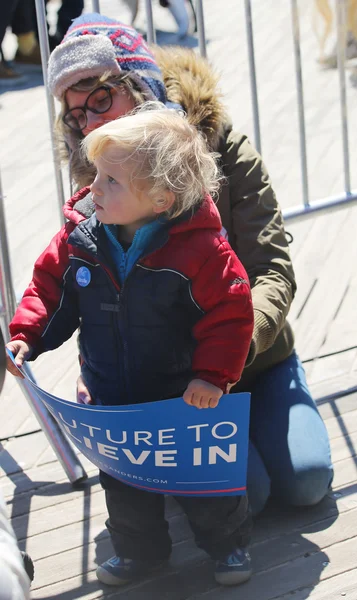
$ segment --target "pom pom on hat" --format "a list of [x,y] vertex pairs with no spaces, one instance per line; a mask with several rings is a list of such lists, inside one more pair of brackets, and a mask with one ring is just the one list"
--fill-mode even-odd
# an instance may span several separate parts
[[142,91],[146,93],[147,99],[156,100],[166,103],[166,93],[160,69],[143,37],[132,27],[96,13],[82,15],[74,20],[60,45],[51,53],[48,66],[48,84],[50,91],[56,98],[60,99],[68,88],[74,85],[83,79],[99,76],[108,71],[114,75],[122,73],[128,73]]

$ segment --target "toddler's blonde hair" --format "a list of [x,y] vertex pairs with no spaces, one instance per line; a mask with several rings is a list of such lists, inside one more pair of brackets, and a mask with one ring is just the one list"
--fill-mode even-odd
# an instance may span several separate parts
[[216,159],[218,155],[210,151],[202,134],[188,122],[184,115],[157,102],[147,102],[128,114],[98,128],[87,135],[82,142],[82,148],[91,164],[106,151],[106,159],[115,164],[129,162],[130,166],[135,165],[130,180],[145,179],[149,184],[149,194],[154,204],[159,202],[166,190],[172,191],[176,200],[166,214],[168,218],[174,218],[200,204],[205,194],[215,195],[219,188],[221,178]]

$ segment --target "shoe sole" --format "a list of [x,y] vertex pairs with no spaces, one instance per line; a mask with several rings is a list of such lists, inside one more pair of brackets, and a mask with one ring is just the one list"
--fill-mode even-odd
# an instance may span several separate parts
[[108,585],[115,586],[120,586],[125,585],[131,582],[133,580],[131,579],[121,579],[117,577],[116,577],[110,573],[105,569],[103,567],[99,566],[96,570],[96,575],[98,580],[103,583]]
[[123,586],[133,582],[137,581],[157,572],[162,569],[168,564],[165,560],[163,563],[156,566],[144,572],[140,575],[130,578],[126,579],[117,577],[112,574],[101,566],[97,567],[96,572],[97,579],[101,582],[108,585],[113,586]]
[[215,578],[216,582],[222,585],[230,586],[239,585],[246,582],[251,578],[252,574],[252,570],[248,571],[242,572],[233,572],[215,573]]

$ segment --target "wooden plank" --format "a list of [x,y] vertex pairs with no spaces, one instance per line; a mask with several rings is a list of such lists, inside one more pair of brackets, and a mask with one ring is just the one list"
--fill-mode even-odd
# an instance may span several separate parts
[[316,384],[321,381],[326,383],[334,379],[338,379],[341,380],[344,376],[347,380],[348,375],[353,380],[354,378],[354,385],[357,385],[357,377],[350,376],[353,365],[357,357],[357,348],[355,348],[350,350],[332,355],[312,362],[312,367],[309,373],[309,381],[313,382]]
[[[244,600],[268,600],[292,593],[299,588],[315,585],[320,581],[328,579],[341,573],[355,568],[355,550],[357,539],[356,537],[332,546],[322,551],[315,546],[314,551],[305,556],[285,563],[273,569],[255,574],[250,582],[244,585]],[[207,593],[199,595],[202,600],[212,600],[217,598],[217,592],[222,600],[232,600],[237,598],[237,589],[233,587],[224,589],[216,587]],[[129,600],[130,596],[128,594],[124,597]]]
[[[354,545],[357,538],[355,537],[339,542],[338,527],[336,523],[334,536],[331,532],[328,548],[320,549],[318,545],[305,537],[297,536],[290,538],[289,554],[286,555],[287,546],[282,547],[279,554],[279,544],[275,545],[277,563],[275,567],[271,567],[270,554],[265,548],[252,547],[252,554],[256,570],[252,580],[244,586],[245,598],[252,600],[258,597],[264,600],[269,600],[287,592],[291,592],[300,587],[317,583],[319,577],[326,578],[324,569],[330,577],[339,573],[343,564],[345,570],[355,567]],[[184,569],[173,573],[168,570],[158,577],[138,584],[128,586],[123,590],[117,590],[116,595],[128,600],[144,598],[151,598],[155,589],[157,597],[178,600],[195,595],[203,595],[207,599],[216,598],[218,589],[221,598],[236,598],[237,588],[227,589],[217,588],[212,576],[212,561],[197,562],[193,565],[185,565]],[[36,590],[43,592],[45,587],[47,596],[52,591],[54,583],[57,582],[57,593],[67,593],[72,589],[73,581],[81,571],[82,559],[78,550],[57,555],[38,562],[40,583],[34,585],[33,598],[39,597]],[[100,561],[102,541],[98,541],[96,551],[91,543],[84,549],[86,569],[84,595],[88,584],[93,591],[96,563]],[[298,556],[290,559],[297,552]],[[49,574],[52,570],[52,581]]]
[[325,424],[330,438],[339,437],[342,435],[354,433],[357,429],[357,410],[353,410],[346,414],[347,415],[342,415],[336,418],[332,417],[325,420]]
[[292,234],[293,240],[289,247],[290,254],[294,265],[297,261],[298,257],[303,250],[305,246],[306,242],[309,237],[314,224],[314,220],[306,220],[295,223],[291,223],[287,222],[285,226],[286,230]]
[[[254,535],[254,541],[252,547],[256,571],[269,568],[297,556],[306,554],[309,550],[309,543],[313,541],[324,547],[355,535],[354,526],[357,531],[357,508],[340,515],[339,520],[337,511],[331,516],[316,522],[317,511],[312,525],[301,510],[300,515],[304,520],[294,521],[294,517],[286,520],[281,529],[282,519],[279,519],[280,528],[271,528],[257,526],[259,536]],[[54,548],[48,533],[40,533],[36,536],[36,529],[29,530],[29,535],[34,534],[28,541],[28,550],[32,549],[35,556],[41,556],[41,549],[47,548],[47,558],[53,552],[58,559],[57,552],[61,537],[66,539],[66,544],[69,549],[79,545],[78,540],[79,531],[84,530],[82,535],[90,546],[89,531],[92,523],[84,523],[79,527],[80,523],[64,526],[66,515],[69,522],[68,514],[72,511],[63,506],[55,526],[57,531],[52,532],[54,543]],[[182,536],[182,527],[174,524],[175,520],[180,526],[181,516],[170,520],[171,531],[174,541],[185,541],[190,534],[186,528],[187,533]],[[103,535],[97,535],[103,528],[104,519],[102,513],[94,518],[93,523],[97,540],[103,540]],[[78,573],[66,570],[70,578],[75,577]],[[82,551],[87,554],[91,554],[91,548]],[[271,538],[275,540],[275,544],[271,544]],[[75,503],[71,503],[75,512],[74,507]],[[305,533],[302,539],[301,532]],[[269,546],[269,552],[265,549]],[[44,518],[44,522],[49,520]]]
[[2,468],[5,473],[9,475],[25,469],[35,466],[39,457],[48,446],[49,443],[44,433],[42,431],[31,435],[31,442],[28,438],[28,436],[12,439],[8,442],[4,442],[3,449],[0,453],[0,460]]
[[[97,493],[82,493],[81,497],[44,508],[28,515],[20,516],[12,519],[12,524],[17,536],[18,540],[35,536],[48,532],[54,529],[61,529],[79,523],[90,518],[105,514],[106,512],[105,496],[101,489],[97,489]],[[102,520],[104,524],[104,518]]]
[[[79,553],[85,553],[87,549],[81,548],[94,541],[105,543],[105,551],[108,556],[113,553],[113,549],[109,540],[109,534],[105,525],[105,521],[108,515],[103,505],[103,511],[96,514],[92,510],[90,519],[86,518],[81,521],[81,516],[74,522],[46,531],[30,536],[26,539],[19,540],[20,548],[25,549],[31,556],[34,561],[36,561],[77,548]],[[192,540],[192,533],[189,528],[187,521],[180,515],[179,517],[170,519],[170,534],[174,544],[186,544],[185,546],[194,548],[191,552],[197,553]]]
[[345,374],[340,377],[329,379],[328,377],[321,381],[314,383],[313,382],[309,383],[310,390],[314,398],[320,407],[320,402],[330,402],[326,397],[332,394],[337,394],[342,397],[353,388],[355,392],[356,388],[357,371],[355,374],[352,370],[350,375]]
[[[324,215],[317,219],[311,221],[312,225],[306,236],[306,231],[301,227],[300,232],[295,227],[295,238],[299,246],[299,252],[294,258],[294,267],[298,285],[296,295],[288,317],[293,323],[295,328],[299,326],[299,315],[302,311],[311,290],[318,277],[325,267],[329,255],[336,245],[336,241],[342,228],[346,223],[348,218],[346,213],[341,212],[337,215]],[[321,239],[324,235],[324,242],[322,245],[316,242]],[[292,231],[294,235],[294,225],[292,225]]]
[[326,420],[331,417],[345,415],[349,412],[355,410],[357,405],[357,392],[352,394],[351,394],[337,398],[324,401],[320,403],[318,401],[318,406],[319,412],[323,419]]
[[[350,516],[346,516],[346,521],[348,529],[350,526]],[[110,553],[110,546],[109,546],[106,544],[107,553],[109,551]],[[265,544],[266,536],[266,535],[264,535],[263,539]],[[280,541],[277,540],[277,546],[279,546],[280,545]],[[313,529],[317,528],[316,527],[315,523],[313,526]],[[335,519],[337,515],[337,513],[336,512],[336,515],[332,518]],[[40,546],[44,547],[44,544],[40,544]],[[36,536],[34,537],[41,538],[41,536],[40,536]],[[39,542],[39,538],[37,541],[37,545]],[[64,536],[67,540],[67,536],[68,535]],[[275,536],[277,534],[276,530],[275,532]],[[185,555],[187,552],[187,550],[185,550]],[[264,552],[265,557],[266,556],[266,552]],[[325,521],[326,529],[327,527],[326,523]],[[289,521],[288,521],[285,523],[289,523]],[[306,529],[306,527],[304,527],[302,528]],[[65,531],[63,531],[63,533],[64,535]],[[31,544],[31,539],[29,541]],[[327,535],[329,534],[325,534],[323,535]],[[321,525],[318,526],[321,527]],[[61,530],[58,531],[61,532]],[[265,534],[267,533],[265,532],[264,532]],[[273,530],[274,532],[274,527]]]
[[61,525],[59,528],[53,528],[53,524],[50,530],[45,530],[35,535],[29,536],[25,539],[19,540],[19,547],[27,551],[35,563],[50,556],[60,554],[76,548],[79,555],[85,554],[86,550],[84,547],[95,539],[107,540],[108,549],[110,547],[109,534],[105,526],[105,520],[107,516],[104,505],[102,514],[94,514],[91,510],[91,518],[81,519],[80,516],[70,524]]
[[357,506],[357,498],[356,494],[357,488],[357,484],[354,482],[347,483],[347,482],[341,486],[335,486],[332,495],[336,501],[336,504],[341,512],[348,510]]
[[[37,490],[42,487],[52,484],[55,482],[59,483],[63,481],[67,481],[66,475],[59,461],[39,467],[35,467],[25,472],[16,473],[9,478],[4,475],[0,478],[2,493],[6,500],[11,499],[14,493],[18,494],[32,490]],[[99,472],[83,455],[80,455],[80,459],[87,472]]]
[[[330,254],[327,268],[318,273],[317,283],[311,292],[303,311],[295,322],[296,346],[302,357],[306,358],[317,355],[324,341],[327,329],[335,314],[343,298],[349,280],[354,270],[354,266],[357,256],[357,251],[353,233],[356,229],[357,221],[357,211],[350,209],[348,213],[349,217],[345,223],[340,233],[344,240],[344,244],[336,246]],[[340,268],[343,263],[344,269]]]
[[330,519],[335,519],[340,515],[357,507],[357,487],[354,483],[350,486],[345,484],[331,492],[317,505],[309,507],[301,507],[300,509],[271,504],[255,522],[253,530],[253,543],[265,541],[269,539],[273,541],[288,532],[301,531],[305,531],[314,524],[317,529],[322,529],[327,527]]
[[345,459],[349,457],[357,457],[357,433],[352,434],[347,436],[342,436],[338,438],[334,438],[331,443],[331,449],[332,459],[334,467],[337,471],[338,467],[338,462]]
[[[23,539],[25,535],[29,538],[53,529],[65,527],[105,512],[104,494],[99,484],[90,485],[86,484],[81,490],[71,489],[65,494],[58,491],[57,486],[47,486],[39,497],[28,494],[23,494],[18,498],[14,497],[12,513],[12,523],[18,538]],[[258,520],[254,535],[255,541],[279,535],[287,530],[299,529],[317,521],[321,522],[351,508],[351,499],[348,505],[343,506],[343,493],[337,495],[337,502],[333,495],[317,506],[300,511],[285,510],[282,508]],[[167,517],[170,521],[175,541],[182,541],[182,531],[187,529],[181,511],[172,498],[167,498]],[[353,491],[348,494],[356,500],[357,494]]]
[[68,480],[64,479],[55,483],[48,484],[39,488],[36,487],[27,491],[17,494],[15,489],[13,498],[8,499],[9,510],[11,508],[11,515],[13,519],[27,515],[31,510],[31,514],[35,518],[37,511],[53,506],[58,506],[63,503],[77,499],[90,494],[91,496],[103,491],[98,481],[97,469],[93,469],[93,471],[88,473],[88,479],[80,485],[74,487]]
[[[347,600],[354,599],[356,595],[356,570],[352,568],[352,570],[345,572],[321,582],[314,588],[306,588],[294,592],[293,600],[305,600],[307,597],[310,600],[344,600],[344,598]],[[292,600],[291,594],[280,596],[278,600]]]
[[1,398],[1,405],[3,413],[7,417],[0,420],[0,439],[5,440],[5,439],[17,434],[21,427],[22,433],[28,433],[38,428],[39,426],[37,420],[32,416],[32,412],[16,381],[12,381],[13,378],[7,375]]
[[342,487],[343,485],[350,484],[355,482],[357,478],[357,460],[356,456],[350,458],[339,461],[337,470],[335,468],[334,482],[335,487]]
[[[88,479],[80,484],[73,486],[68,480],[64,480],[49,484],[40,488],[36,488],[17,494],[15,488],[15,493],[12,499],[8,499],[8,503],[11,508],[11,515],[13,519],[27,514],[30,506],[32,516],[38,511],[53,506],[57,506],[63,503],[70,502],[76,499],[91,496],[98,493],[104,493],[98,480],[98,472],[95,466],[91,472],[87,467]],[[166,499],[166,514],[167,518],[178,514],[180,510],[176,502],[171,496]]]
[[348,282],[345,294],[343,298],[340,306],[327,332],[326,339],[319,352],[325,354],[346,348],[356,346],[357,332],[357,305],[356,301],[357,293],[357,275],[352,275]]

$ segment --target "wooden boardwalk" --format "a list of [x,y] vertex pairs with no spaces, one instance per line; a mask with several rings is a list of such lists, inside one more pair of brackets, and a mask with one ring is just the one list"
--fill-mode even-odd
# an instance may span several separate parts
[[[207,600],[244,598],[248,600],[331,600],[357,597],[357,393],[343,395],[343,391],[357,384],[357,274],[357,206],[297,224],[286,224],[294,239],[291,248],[299,288],[291,312],[298,351],[305,363],[309,382],[330,434],[335,474],[334,487],[328,497],[317,507],[292,511],[270,506],[256,522],[251,550],[255,572],[251,581],[240,588],[224,589],[216,587],[212,575],[212,563],[194,545],[187,523],[175,503],[169,499],[167,508],[174,548],[170,567],[154,579],[145,580],[120,591],[100,585],[95,578],[95,566],[113,554],[104,523],[107,514],[95,467],[81,457],[89,478],[80,488],[71,486],[15,381],[8,376],[1,399],[0,442],[0,483],[21,548],[28,550],[35,563],[36,575],[32,588],[32,599],[86,600],[114,597],[130,600]],[[56,197],[45,96],[40,74],[28,73],[28,82],[20,90],[0,91],[0,167],[15,288],[20,295],[30,278],[33,262],[60,224]],[[289,3],[284,0],[252,0],[264,158],[269,168],[280,203],[285,208],[301,202],[297,117]],[[309,0],[300,0],[301,32],[311,199],[338,194],[343,188],[341,132],[336,71],[319,71],[316,61],[318,50],[313,32]],[[208,56],[222,74],[222,88],[236,127],[253,136],[244,23],[244,2],[204,0]],[[72,400],[77,372],[75,339],[35,362],[34,372],[42,388]],[[352,188],[357,188],[357,92],[347,83],[349,109]],[[101,0],[102,13],[124,18],[128,15],[120,1]],[[154,7],[159,29],[175,30],[166,10]],[[159,41],[175,41],[173,33],[161,34]],[[8,35],[5,51],[13,52],[13,39]],[[188,45],[197,46],[196,38],[189,38]],[[138,26],[144,26],[143,15],[139,14]]]

